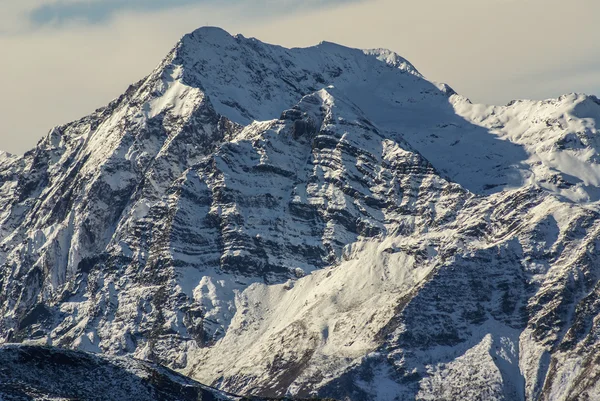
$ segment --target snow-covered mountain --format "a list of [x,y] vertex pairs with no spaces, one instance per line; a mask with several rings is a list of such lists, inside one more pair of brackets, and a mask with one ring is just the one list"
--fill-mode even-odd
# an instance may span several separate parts
[[199,381],[233,393],[266,396],[315,396],[357,400],[569,400],[598,398],[599,301],[600,177],[600,102],[596,97],[572,94],[550,101],[517,101],[503,107],[475,105],[446,86],[428,81],[407,61],[389,50],[357,50],[329,43],[303,49],[287,49],[212,28],[202,28],[184,37],[150,76],[131,86],[122,96],[84,119],[54,129],[24,156],[0,155],[0,341],[51,345],[113,355],[129,355],[164,364]]

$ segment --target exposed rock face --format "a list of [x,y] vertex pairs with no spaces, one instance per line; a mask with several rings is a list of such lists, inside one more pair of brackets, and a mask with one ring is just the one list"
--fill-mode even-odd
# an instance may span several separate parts
[[600,119],[600,101],[580,94],[542,102],[518,101],[503,107],[475,105],[445,86],[426,81],[409,62],[387,50],[360,51],[328,43],[305,49],[286,49],[206,27],[186,36],[149,77],[130,87],[123,96],[86,118],[51,131],[33,150],[20,157],[0,154],[0,341],[38,343],[116,355],[130,355],[165,364],[203,382],[237,394],[323,396],[341,399],[556,400],[600,397],[597,380],[598,208],[600,172],[596,124]]

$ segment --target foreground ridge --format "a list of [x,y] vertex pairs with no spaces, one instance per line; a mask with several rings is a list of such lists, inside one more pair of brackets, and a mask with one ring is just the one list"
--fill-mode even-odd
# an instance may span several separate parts
[[[263,398],[235,396],[198,383],[161,366],[127,357],[117,357],[99,356],[83,352],[45,347],[17,345],[0,346],[0,400],[7,401],[60,399],[95,400],[117,400],[146,401],[150,400],[197,401],[268,401]],[[281,398],[273,401],[294,401],[290,398]]]

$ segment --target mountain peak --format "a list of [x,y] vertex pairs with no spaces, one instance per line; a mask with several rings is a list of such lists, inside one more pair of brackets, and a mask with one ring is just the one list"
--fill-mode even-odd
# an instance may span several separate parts
[[230,34],[219,28],[203,27],[185,36],[149,77],[131,86],[121,97],[83,119],[55,129],[34,150],[15,158],[0,154],[0,342],[34,342],[162,362],[224,390],[270,397],[292,395],[361,400],[465,399],[600,399],[597,387],[586,379],[600,374],[590,350],[597,349],[600,276],[600,134],[600,106],[595,98],[569,94],[556,101],[521,101],[507,107],[478,105],[421,76],[407,60],[387,49],[359,50],[325,42],[313,47],[289,49]]
[[[318,45],[305,48],[287,48],[262,42],[254,38],[248,39],[240,35],[233,36],[221,28],[203,27],[183,37],[166,64],[173,63],[181,67],[183,81],[186,85],[199,88],[207,95],[218,113],[239,124],[246,125],[256,120],[261,121],[275,118],[281,113],[282,105],[286,108],[292,107],[302,97],[331,85],[342,88],[374,80],[376,76],[384,73],[394,80],[406,81],[405,86],[420,85],[396,72],[408,72],[418,78],[422,78],[414,66],[392,51],[383,49],[367,50],[355,49],[329,42],[322,42]],[[424,79],[422,86],[430,85]],[[396,71],[388,71],[389,67],[393,67]]]
[[196,40],[214,40],[212,41],[221,40],[226,40],[233,37],[232,35],[222,28],[214,26],[203,26],[183,36],[192,38]]

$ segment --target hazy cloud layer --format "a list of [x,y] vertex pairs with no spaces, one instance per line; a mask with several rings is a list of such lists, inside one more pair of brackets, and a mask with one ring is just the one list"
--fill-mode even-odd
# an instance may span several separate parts
[[153,11],[179,7],[197,3],[197,0],[174,0],[170,1],[152,0],[98,0],[94,1],[79,1],[75,2],[69,1],[63,1],[41,5],[32,10],[29,16],[32,23],[42,25],[50,23],[54,23],[61,24],[67,21],[74,20],[83,20],[92,23],[96,23],[108,20],[115,13],[122,10]]
[[80,1],[60,1],[52,3],[41,4],[30,11],[29,18],[33,24],[44,25],[52,23],[60,25],[68,21],[78,20],[90,23],[98,23],[107,21],[120,11],[129,11],[140,12],[159,11],[190,6],[206,4],[217,5],[224,7],[240,4],[248,4],[252,7],[258,7],[268,12],[297,10],[300,8],[321,7],[329,6],[341,3],[348,3],[361,0],[259,0],[252,1],[232,0],[89,0]]
[[360,48],[383,47],[390,48],[408,59],[430,79],[449,83],[456,90],[477,102],[503,104],[514,98],[547,98],[574,91],[600,94],[600,50],[597,44],[597,17],[600,13],[600,1],[573,0],[568,3],[558,0],[421,0],[371,0],[336,3],[321,1],[316,8],[271,0],[247,1],[203,1],[167,9],[113,9],[101,23],[90,24],[84,13],[58,24],[56,17],[43,24],[31,25],[30,12],[47,4],[68,4],[43,0],[0,0],[0,29],[11,33],[0,36],[2,59],[0,66],[0,150],[22,152],[30,148],[54,125],[62,124],[87,114],[122,93],[129,84],[148,74],[182,35],[203,25],[221,26],[233,34],[237,33],[286,46],[309,46],[325,40]]

